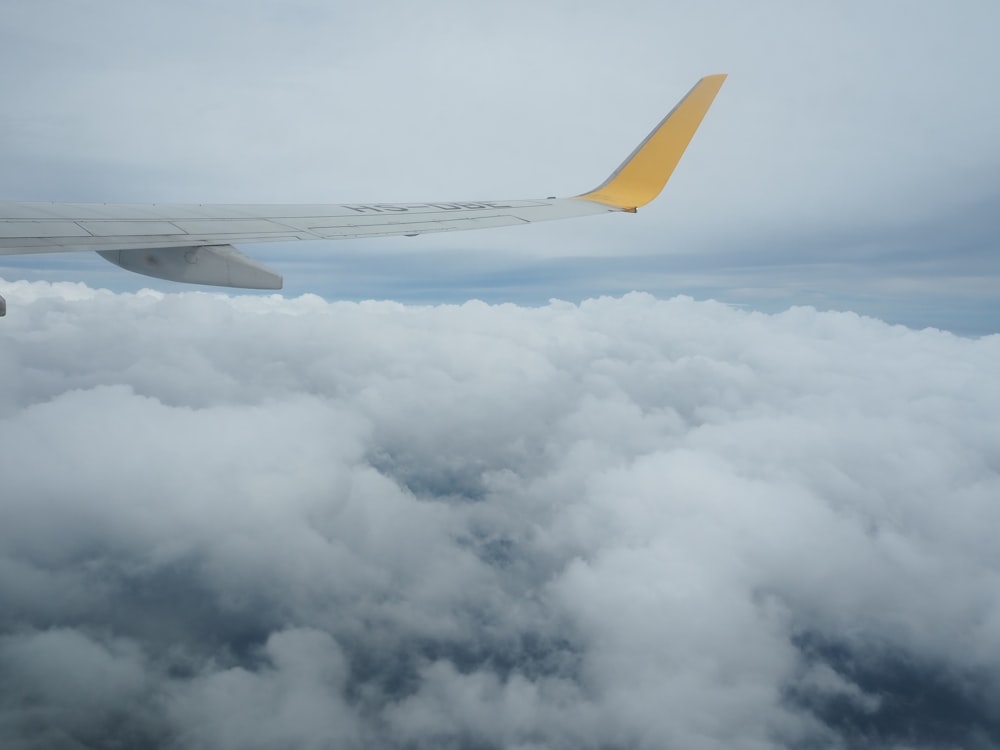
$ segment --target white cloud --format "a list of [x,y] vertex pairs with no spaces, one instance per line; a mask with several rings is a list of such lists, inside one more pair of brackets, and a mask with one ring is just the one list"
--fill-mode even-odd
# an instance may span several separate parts
[[272,634],[263,648],[264,665],[254,672],[239,668],[215,670],[184,684],[168,700],[168,714],[179,729],[177,742],[181,747],[202,748],[267,748],[290,746],[312,749],[357,746],[360,740],[360,717],[354,714],[341,698],[347,675],[347,665],[335,641],[326,633],[309,630],[291,630]]
[[[1000,357],[1000,336],[969,340],[933,330],[916,331],[849,314],[798,308],[770,316],[680,297],[665,301],[639,294],[530,308],[507,305],[408,306],[390,302],[327,303],[316,297],[229,297],[202,293],[117,295],[76,285],[19,282],[6,287],[10,308],[0,345],[0,477],[0,617],[5,665],[2,694],[6,744],[28,743],[36,725],[22,721],[21,685],[39,685],[32,694],[48,725],[80,742],[133,733],[166,747],[355,746],[664,747],[782,747],[810,741],[927,745],[1000,737],[998,562],[992,531],[1000,521],[1000,396],[992,380]],[[953,703],[960,712],[936,716],[901,684]],[[105,689],[74,702],[90,673],[106,674]]]
[[41,631],[10,633],[0,636],[0,719],[5,746],[16,747],[26,744],[42,744],[53,747],[70,746],[70,737],[85,743],[102,737],[106,723],[126,723],[128,715],[134,712],[138,721],[151,722],[151,717],[140,714],[148,679],[143,655],[135,643],[123,638],[96,638],[72,629],[54,628]]

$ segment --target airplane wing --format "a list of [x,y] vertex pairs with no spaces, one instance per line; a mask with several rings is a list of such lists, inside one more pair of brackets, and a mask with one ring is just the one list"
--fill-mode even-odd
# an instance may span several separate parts
[[93,250],[125,269],[168,280],[243,288],[280,289],[282,277],[243,255],[233,245],[259,242],[356,238],[489,228],[612,212],[633,212],[659,195],[727,76],[720,74],[702,78],[605,182],[593,190],[574,197],[519,200],[298,205],[152,204],[0,203],[0,255]]

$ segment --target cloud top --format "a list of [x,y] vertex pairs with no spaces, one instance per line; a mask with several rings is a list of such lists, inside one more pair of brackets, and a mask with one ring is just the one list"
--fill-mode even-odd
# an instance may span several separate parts
[[640,294],[531,308],[477,303],[431,306],[181,293],[114,294],[77,285],[17,282],[4,288],[11,307],[0,340],[0,735],[5,746],[99,747],[117,739],[163,748],[346,747],[597,747],[990,746],[1000,742],[999,560],[993,533],[1000,520],[1000,393],[995,384],[1000,336],[971,339],[802,307],[771,316],[681,297],[663,300]]

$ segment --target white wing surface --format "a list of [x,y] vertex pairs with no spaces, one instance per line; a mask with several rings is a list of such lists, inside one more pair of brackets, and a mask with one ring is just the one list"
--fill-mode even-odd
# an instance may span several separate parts
[[108,260],[131,271],[176,281],[246,288],[281,289],[281,277],[239,253],[233,245],[262,242],[356,238],[479,229],[577,217],[608,212],[630,212],[654,199],[664,186],[725,79],[725,74],[702,78],[629,157],[599,188],[575,197],[524,200],[296,205],[12,203],[0,201],[0,255],[95,250]]

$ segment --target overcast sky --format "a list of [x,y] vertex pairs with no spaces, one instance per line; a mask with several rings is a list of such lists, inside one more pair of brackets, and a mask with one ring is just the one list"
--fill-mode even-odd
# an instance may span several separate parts
[[[510,198],[576,194],[597,185],[701,75],[726,71],[730,77],[661,199],[639,214],[466,234],[251,248],[252,254],[285,274],[289,294],[313,292],[330,299],[388,298],[426,302],[475,298],[533,304],[642,290],[661,296],[685,293],[775,312],[797,303],[861,312],[915,327],[935,326],[974,335],[1000,330],[997,189],[1000,50],[994,41],[1000,10],[996,2],[669,2],[345,3],[308,0],[150,3],[42,0],[7,4],[0,34],[0,198],[10,200],[182,202],[390,201]],[[120,290],[167,285],[129,277],[94,256],[2,259],[3,278],[82,280]]]
[[0,746],[14,750],[356,748],[982,749],[1000,747],[1000,389],[997,184],[1000,59],[996,3],[697,3],[30,2],[5,6],[0,31],[0,200],[222,202],[463,200],[577,194],[599,183],[702,74],[731,74],[663,196],[639,213],[446,236],[247,247],[287,278],[283,295],[207,293],[130,274],[88,254],[0,258],[0,289],[10,309],[0,324]]

